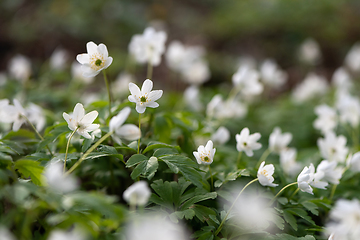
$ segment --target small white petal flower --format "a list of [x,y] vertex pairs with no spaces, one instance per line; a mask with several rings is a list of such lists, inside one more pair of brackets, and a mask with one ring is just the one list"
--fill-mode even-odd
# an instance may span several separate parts
[[232,77],[232,81],[235,87],[239,89],[241,95],[245,97],[250,97],[261,94],[263,91],[263,86],[259,81],[259,74],[257,71],[246,66],[241,66],[237,71]]
[[210,140],[209,140],[204,148],[203,144],[199,146],[196,153],[196,151],[193,152],[193,153],[199,165],[200,164],[210,165],[213,161],[214,155],[217,149],[213,148],[213,142]]
[[[338,167],[337,166],[337,162],[330,162],[327,160],[323,160],[317,167],[315,176],[318,172],[323,172],[324,174],[321,179],[321,180],[334,184],[339,184],[339,180],[341,179],[342,175],[342,168]],[[316,180],[316,175],[315,178]]]
[[351,158],[350,156],[349,164],[350,170],[351,170],[355,172],[360,172],[360,152],[355,153]]
[[309,38],[310,39],[306,39],[300,47],[299,52],[299,56],[300,60],[309,64],[315,65],[316,64],[321,60],[321,55],[320,48],[317,42],[313,39]]
[[339,67],[334,73],[332,79],[332,84],[338,89],[347,91],[351,89],[353,85],[350,75],[344,67]]
[[113,58],[108,56],[108,52],[107,47],[103,44],[96,45],[94,42],[88,42],[86,46],[87,49],[87,53],[77,55],[76,59],[82,66],[83,76],[86,77],[93,77],[99,74],[100,71],[107,68],[112,64]]
[[162,31],[156,32],[154,28],[149,27],[144,30],[143,35],[137,34],[133,36],[129,45],[129,52],[135,59],[138,63],[142,63],[149,62],[154,66],[158,66],[161,61],[161,56],[165,51],[165,42],[167,38],[167,34]]
[[206,113],[208,117],[219,119],[223,119],[240,118],[244,117],[247,113],[247,106],[236,99],[234,98],[228,99],[227,101],[223,101],[223,100],[220,94],[216,94],[208,104],[207,106]]
[[354,72],[358,72],[360,69],[360,44],[358,43],[356,43],[349,51],[346,57],[345,58],[345,65],[351,70]]
[[301,167],[300,163],[296,162],[296,158],[297,152],[295,148],[285,148],[287,149],[283,149],[280,153],[280,164],[282,168],[286,174],[292,177],[300,173]]
[[26,111],[27,117],[32,124],[34,124],[37,130],[37,131],[41,131],[44,127],[46,123],[46,119],[43,112],[43,109],[39,106],[33,103],[29,103],[29,105],[26,109]]
[[318,117],[314,122],[313,124],[314,128],[319,130],[324,134],[325,134],[330,131],[333,131],[337,124],[337,115],[336,110],[332,108],[325,104],[321,104],[323,105],[320,105],[315,108],[315,112]]
[[151,91],[153,87],[153,83],[150,79],[146,79],[143,84],[141,90],[139,88],[136,84],[132,83],[129,83],[129,88],[131,95],[127,97],[129,101],[132,102],[136,103],[136,111],[139,113],[144,113],[147,107],[155,108],[159,106],[159,104],[155,101],[159,99],[162,96],[163,92],[162,90],[157,90]]
[[274,152],[279,153],[284,149],[285,149],[292,139],[292,134],[290,133],[281,133],[281,129],[279,127],[275,127],[272,133],[270,134],[269,139],[269,149]]
[[278,68],[278,66],[275,61],[271,59],[266,59],[262,64],[260,68],[260,70],[261,78],[265,85],[267,85],[271,87],[278,88],[285,84],[287,80],[287,73]]
[[292,96],[293,100],[297,103],[302,103],[316,97],[323,96],[328,90],[328,83],[326,79],[325,78],[314,73],[309,73],[303,81],[298,85],[296,87],[293,91]]
[[73,131],[75,131],[79,134],[88,139],[91,139],[91,135],[88,133],[95,130],[99,128],[100,124],[93,124],[93,121],[97,118],[98,114],[99,113],[95,110],[85,115],[85,110],[82,104],[81,103],[77,103],[72,114],[63,113],[63,117],[66,121],[68,123],[68,127]]
[[343,123],[348,123],[354,128],[358,127],[360,120],[360,102],[359,98],[352,96],[347,92],[346,91],[342,91],[339,95],[338,93],[338,98],[336,102],[336,107],[339,112],[340,117],[340,121]]
[[139,139],[141,136],[141,132],[139,128],[136,125],[132,124],[127,124],[123,125],[124,121],[125,122],[129,115],[131,111],[130,107],[126,107],[120,111],[116,116],[112,117],[109,123],[110,132],[115,132],[112,136],[115,141],[119,144],[121,144],[121,139],[125,139],[131,141]]
[[69,53],[65,50],[61,48],[57,48],[53,53],[50,58],[50,67],[55,70],[64,70],[65,67],[69,57]]
[[61,193],[66,193],[71,192],[77,189],[79,185],[79,184],[76,178],[72,175],[65,176],[63,172],[63,164],[59,162],[54,162],[56,163],[50,163],[45,167],[44,174],[44,181],[54,190]]
[[30,60],[26,57],[22,55],[17,55],[11,59],[9,65],[9,70],[10,76],[14,78],[23,82],[27,81],[30,77],[32,72],[31,69],[31,64]]
[[124,200],[127,201],[130,205],[135,206],[143,206],[147,203],[149,199],[151,194],[151,190],[149,188],[147,182],[143,181],[139,181],[133,184],[124,191],[123,196]]
[[313,194],[313,190],[310,185],[313,181],[314,179],[314,175],[315,169],[313,164],[311,163],[309,167],[306,166],[298,176],[297,180],[298,184],[298,187],[301,191]]
[[16,99],[13,100],[14,105],[12,108],[8,109],[9,113],[13,116],[11,117],[13,120],[13,131],[18,131],[23,124],[27,121],[25,117],[27,116],[26,113],[25,109],[22,106],[20,102]]
[[217,130],[211,137],[211,138],[215,144],[216,143],[220,145],[222,145],[229,141],[230,137],[230,131],[226,128],[223,126],[222,126],[217,129]]
[[330,131],[332,132],[326,132],[324,140],[323,138],[319,138],[317,142],[319,148],[322,156],[323,157],[329,161],[344,162],[348,153],[348,149],[346,146],[347,139],[342,135],[341,135],[337,137],[334,132]]
[[275,171],[274,165],[272,164],[265,165],[265,161],[263,161],[260,166],[257,173],[257,176],[261,185],[266,186],[275,187],[279,185],[273,183],[274,179],[272,175],[274,174],[274,169]]
[[341,199],[336,202],[334,207],[331,210],[329,216],[330,220],[326,225],[325,229],[328,234],[333,234],[336,240],[358,240],[360,235],[360,203],[358,199],[349,200]]
[[257,150],[261,148],[262,146],[261,144],[257,142],[261,137],[261,134],[259,133],[255,133],[250,135],[250,132],[248,128],[244,128],[240,133],[241,134],[236,134],[237,150],[240,152],[243,151],[247,154],[246,155],[250,157],[253,156],[253,150]]
[[184,70],[182,72],[182,77],[184,81],[190,84],[196,85],[200,85],[205,82],[209,80],[211,74],[210,73],[209,67],[207,63],[203,60],[197,60],[190,65]]

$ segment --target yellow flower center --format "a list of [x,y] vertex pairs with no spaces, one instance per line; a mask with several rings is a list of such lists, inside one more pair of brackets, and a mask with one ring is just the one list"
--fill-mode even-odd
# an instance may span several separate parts
[[96,71],[99,70],[104,67],[105,63],[105,59],[104,58],[101,54],[97,53],[96,53],[90,56],[90,65],[92,69]]
[[140,99],[141,102],[147,102],[147,98],[144,96],[143,95]]
[[268,173],[265,169],[261,171],[261,174],[265,176],[268,176]]

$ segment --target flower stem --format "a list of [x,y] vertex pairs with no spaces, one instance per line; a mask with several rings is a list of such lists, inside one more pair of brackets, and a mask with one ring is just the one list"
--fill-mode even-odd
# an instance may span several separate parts
[[297,188],[291,196],[290,196],[289,200],[293,198],[300,189],[301,188]]
[[151,61],[151,60],[148,61],[147,72],[147,79],[150,79],[151,81],[152,77],[153,67]]
[[211,180],[211,184],[210,189],[212,192],[214,189],[213,178],[211,170],[210,165],[208,165],[209,167],[209,172]]
[[271,152],[269,148],[265,150],[257,163],[255,167],[255,169],[258,169],[261,163],[266,160],[266,159],[269,155]]
[[238,199],[242,193],[248,186],[254,182],[258,181],[258,178],[257,178],[255,179],[254,179],[244,186],[244,187],[240,192],[229,209],[226,215],[223,219],[215,233],[214,236],[217,236],[218,234],[221,230],[227,218],[235,204]]
[[332,201],[332,199],[336,191],[337,185],[338,184],[334,184],[332,188],[331,194],[330,195],[329,200]]
[[270,202],[269,205],[272,205],[275,200],[280,194],[281,193],[287,188],[293,185],[297,184],[297,182],[296,182],[289,184],[282,188],[273,198]]
[[[138,140],[138,145],[137,154],[141,153],[140,152],[140,142],[141,136]],[[139,113],[139,129],[141,133],[141,113]]]
[[111,94],[110,87],[110,83],[107,78],[105,70],[103,70],[103,74],[107,90],[109,102],[109,118],[111,118]]
[[83,160],[85,160],[88,155],[92,152],[107,138],[113,134],[113,130],[112,132],[109,132],[106,134],[93,145],[89,148],[81,158],[63,175],[65,176],[69,175],[72,172],[80,165]]
[[240,165],[242,153],[241,150],[238,154],[237,161],[237,165],[236,165],[239,170],[240,166]]
[[[37,130],[35,127],[25,115],[22,115],[26,120],[29,124],[40,139],[42,141],[44,141],[44,139],[41,135]],[[48,146],[47,144],[46,146],[51,156],[53,156],[53,155],[49,147]]]
[[78,129],[77,127],[71,134],[69,138],[67,143],[65,155],[64,164],[63,172],[65,173],[66,169],[66,163],[68,152],[69,145],[72,138],[75,133]]

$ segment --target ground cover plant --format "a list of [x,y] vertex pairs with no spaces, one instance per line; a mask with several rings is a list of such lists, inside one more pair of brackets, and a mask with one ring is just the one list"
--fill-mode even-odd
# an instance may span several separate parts
[[[152,239],[179,239],[229,240],[233,239],[306,240],[322,239],[343,240],[360,239],[360,162],[359,139],[360,103],[357,80],[360,75],[360,45],[355,42],[343,57],[343,63],[327,79],[318,67],[323,57],[317,41],[308,37],[292,54],[298,58],[298,64],[305,74],[303,80],[291,87],[287,86],[290,73],[280,67],[274,59],[266,58],[260,60],[250,57],[240,57],[227,67],[232,71],[222,83],[208,84],[219,69],[211,63],[211,59],[204,46],[187,44],[177,39],[169,39],[168,33],[158,25],[154,24],[131,37],[126,50],[113,44],[109,45],[89,39],[83,42],[83,49],[72,60],[65,49],[57,48],[46,62],[37,62],[20,54],[12,56],[7,69],[0,77],[0,130],[0,239],[78,240],[95,239],[123,240]],[[166,83],[154,74],[161,66],[170,73]],[[179,83],[186,87],[184,91],[173,91]],[[120,56],[119,51],[129,52],[126,58]],[[125,63],[121,69],[119,62]]]

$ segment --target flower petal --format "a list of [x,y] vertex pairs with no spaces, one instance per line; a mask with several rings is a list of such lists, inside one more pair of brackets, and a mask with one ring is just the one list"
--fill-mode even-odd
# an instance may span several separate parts
[[141,92],[139,88],[136,84],[132,83],[129,83],[129,87],[130,93],[136,97],[140,97],[141,96]]
[[91,55],[95,53],[98,53],[98,48],[96,44],[93,42],[91,41],[86,44],[87,52],[90,56]]
[[151,91],[148,95],[148,99],[151,101],[155,101],[157,100],[162,96],[163,92],[162,90],[153,90],[155,91]]
[[101,69],[105,69],[109,67],[113,61],[113,58],[112,57],[108,57],[105,62],[104,67]]
[[78,128],[77,133],[84,137],[88,139],[91,139],[91,135],[85,130],[81,130],[79,129]]
[[97,47],[97,51],[102,55],[103,55],[104,58],[107,58],[108,56],[108,51],[106,45],[105,45],[101,43],[101,45],[100,43]]
[[151,80],[147,79],[143,82],[143,84],[141,90],[141,94],[144,95],[149,94],[151,91],[153,87],[153,82]]
[[113,131],[120,127],[126,120],[128,117],[131,111],[130,107],[126,107],[120,111],[116,116],[111,119],[109,123],[110,131]]
[[80,122],[82,118],[83,118],[85,114],[85,110],[82,104],[81,103],[77,103],[75,107],[74,108],[73,114],[73,118],[76,123]]
[[87,125],[91,124],[96,119],[98,115],[98,113],[95,109],[94,111],[92,111],[88,113],[81,119],[81,123],[86,126]]
[[159,106],[160,105],[156,102],[149,102],[146,104],[146,108],[147,107],[155,108]]
[[146,109],[146,107],[142,105],[138,104],[136,104],[136,111],[139,113],[144,113]]
[[141,132],[139,128],[136,125],[132,124],[126,124],[117,129],[116,134],[117,135],[121,138],[123,138],[129,141],[133,141],[139,139],[141,136]]
[[89,55],[84,53],[85,54],[79,54],[76,56],[76,60],[81,64],[89,64],[90,60],[90,59]]
[[90,131],[89,132],[99,129],[100,125],[101,124],[90,124],[90,125],[86,127],[86,131]]
[[136,103],[137,102],[135,97],[133,96],[135,95],[129,95],[128,98],[129,101],[132,102]]

